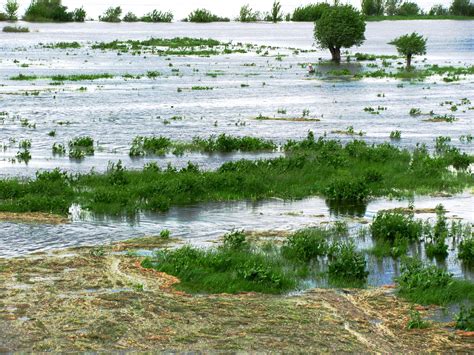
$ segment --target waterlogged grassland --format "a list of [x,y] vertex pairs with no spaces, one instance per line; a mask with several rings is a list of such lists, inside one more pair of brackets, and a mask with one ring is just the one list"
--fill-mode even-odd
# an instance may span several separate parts
[[[24,181],[16,179],[5,179],[0,181],[0,210],[12,212],[50,212],[66,214],[72,203],[77,203],[94,212],[110,214],[134,213],[138,210],[167,211],[171,206],[210,201],[221,201],[277,197],[291,199],[314,195],[324,196],[330,200],[346,203],[361,203],[375,196],[408,196],[414,193],[423,194],[438,192],[458,192],[473,185],[473,176],[466,170],[474,158],[454,148],[446,147],[433,156],[424,148],[418,148],[412,153],[387,144],[371,146],[360,140],[344,145],[337,141],[321,139],[316,140],[311,133],[306,140],[289,142],[283,147],[288,155],[280,158],[254,161],[246,160],[226,163],[214,171],[204,171],[190,162],[186,168],[177,169],[170,166],[162,171],[157,164],[147,164],[143,170],[135,171],[125,169],[120,162],[109,166],[107,173],[101,174],[95,173],[76,175],[58,171],[39,173],[35,179]],[[450,172],[450,165],[457,169],[456,173]]]

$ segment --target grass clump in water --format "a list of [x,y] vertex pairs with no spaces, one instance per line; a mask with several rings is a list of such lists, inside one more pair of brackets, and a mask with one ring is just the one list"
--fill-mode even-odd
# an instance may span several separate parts
[[334,285],[346,285],[348,281],[349,283],[357,286],[361,286],[365,284],[369,273],[367,270],[367,263],[364,257],[360,252],[356,251],[356,248],[353,242],[340,242],[332,245],[329,251],[329,255],[328,274],[330,283]]
[[455,328],[460,330],[469,331],[474,331],[474,306],[468,308],[463,306],[462,305],[459,313],[456,317],[456,321]]
[[88,155],[94,155],[94,141],[91,137],[85,136],[83,137],[78,137],[73,139],[68,143],[69,149],[69,157],[75,159],[81,159]]
[[458,247],[458,258],[464,262],[465,263],[472,265],[474,265],[474,237],[470,236],[470,237],[465,239],[461,241]]
[[6,33],[26,33],[30,32],[28,27],[16,26],[5,26],[2,31]]
[[474,283],[468,281],[456,279],[448,272],[434,265],[425,265],[421,260],[410,258],[406,258],[402,264],[402,272],[400,276],[396,278],[399,295],[412,302],[423,304],[432,304],[443,305],[467,300],[474,301]]
[[[353,141],[344,145],[337,140],[315,139],[311,136],[301,141],[289,141],[285,146],[285,156],[270,159],[252,160],[242,160],[225,163],[215,171],[204,171],[192,163],[180,170],[170,166],[162,171],[157,165],[148,165],[142,170],[122,170],[127,182],[119,186],[110,183],[110,173],[92,173],[74,176],[71,183],[75,188],[74,198],[64,197],[63,204],[67,205],[76,202],[94,212],[115,214],[140,210],[166,211],[172,206],[201,202],[251,199],[255,200],[273,197],[288,199],[315,195],[326,196],[329,200],[337,198],[342,202],[355,203],[377,196],[405,197],[414,193],[425,194],[439,191],[454,192],[462,191],[465,187],[474,185],[474,177],[462,169],[454,173],[450,172],[451,158],[447,159],[442,153],[432,157],[424,147],[417,147],[413,153],[387,144],[370,145],[362,141]],[[12,212],[16,212],[15,207],[24,211],[18,204],[20,199],[30,198],[24,191],[33,180],[0,180],[0,186],[16,189],[16,194],[9,199],[3,196],[0,187],[0,206],[7,203]]]
[[209,11],[210,10],[204,9],[197,9],[193,11],[192,11],[185,20],[188,22],[200,23],[221,22],[229,22],[230,20],[229,18],[221,17],[214,14]]
[[173,275],[179,278],[181,282],[175,287],[179,289],[194,293],[223,293],[256,292],[278,294],[293,289],[297,286],[297,276],[294,269],[287,264],[284,259],[276,257],[270,253],[266,253],[258,249],[251,248],[244,242],[240,241],[246,239],[242,232],[235,232],[224,238],[224,244],[216,249],[204,250],[187,246],[177,249],[158,252],[153,259],[146,259],[142,262],[143,266]]
[[43,48],[56,49],[76,49],[81,48],[81,44],[75,41],[71,42],[60,42],[48,44],[43,45]]

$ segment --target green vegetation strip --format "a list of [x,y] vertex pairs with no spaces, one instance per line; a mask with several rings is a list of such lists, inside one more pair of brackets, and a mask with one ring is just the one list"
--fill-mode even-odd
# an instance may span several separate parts
[[[94,212],[111,214],[134,213],[139,210],[166,211],[172,206],[209,201],[222,201],[276,197],[290,199],[319,194],[331,200],[346,202],[362,202],[373,196],[406,196],[414,193],[425,194],[441,191],[458,192],[469,186],[473,186],[474,178],[466,169],[474,158],[451,147],[431,156],[423,145],[411,152],[386,144],[372,145],[356,140],[345,145],[336,140],[316,139],[310,133],[307,139],[300,141],[289,141],[284,147],[285,157],[257,161],[243,160],[225,163],[215,171],[203,171],[191,163],[179,170],[170,166],[162,171],[155,162],[147,164],[141,171],[130,171],[123,168],[121,163],[110,165],[106,173],[92,173],[81,175],[69,175],[58,170],[50,172],[38,172],[35,180],[24,180],[16,178],[0,180],[0,211],[17,212],[50,212],[66,214],[72,203],[78,203]],[[448,169],[453,165],[458,171],[454,174]]]

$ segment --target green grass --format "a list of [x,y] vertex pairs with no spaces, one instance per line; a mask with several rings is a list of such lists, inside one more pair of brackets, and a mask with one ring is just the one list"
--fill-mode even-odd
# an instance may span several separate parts
[[398,294],[409,301],[421,304],[430,304],[443,305],[465,301],[474,301],[474,283],[464,280],[456,279],[450,274],[444,270],[432,265],[424,265],[420,260],[414,259],[406,259],[402,266],[402,274],[396,279],[398,287]]
[[81,48],[81,44],[75,41],[73,42],[59,42],[47,44],[43,45],[43,48],[58,49],[76,49]]
[[[337,228],[322,229],[318,228],[309,228],[297,232],[290,237],[290,241],[281,248],[271,243],[267,243],[260,247],[255,246],[247,240],[243,231],[234,231],[224,236],[223,244],[217,248],[205,249],[200,249],[187,246],[176,249],[157,252],[155,256],[144,260],[142,266],[170,274],[179,278],[180,283],[174,286],[179,289],[193,293],[224,293],[257,292],[277,294],[296,289],[305,279],[323,276],[314,270],[312,262],[318,258],[331,254],[327,276],[346,286],[362,286],[367,276],[365,260],[362,255],[355,251],[353,244],[343,243],[335,243],[329,248],[318,249],[322,244],[321,237],[330,238],[338,234]],[[298,254],[305,257],[298,259]]]
[[20,74],[16,76],[10,77],[10,80],[21,81],[30,81],[42,79],[50,79],[55,82],[70,81],[81,81],[90,80],[109,79],[114,78],[114,75],[106,73],[102,73],[98,74],[84,74],[64,75],[42,76],[32,75],[28,75]]
[[272,151],[277,148],[276,144],[270,141],[259,138],[249,137],[234,137],[224,134],[217,136],[211,136],[206,139],[195,137],[190,143],[174,142],[167,137],[159,136],[144,137],[140,136],[135,137],[132,143],[128,154],[133,157],[152,155],[163,155],[170,152],[179,155],[187,151],[194,151],[206,153],[227,153],[239,151],[246,152]]
[[441,191],[454,193],[474,184],[474,176],[461,169],[455,174],[448,171],[448,166],[452,165],[454,159],[461,159],[468,165],[474,158],[463,153],[431,156],[424,147],[418,147],[413,153],[387,144],[372,145],[356,140],[345,145],[336,140],[316,139],[311,134],[307,139],[300,141],[289,141],[285,146],[286,155],[282,157],[257,161],[243,160],[225,163],[215,171],[203,171],[191,163],[179,170],[170,166],[163,170],[153,163],[146,165],[143,170],[128,171],[118,164],[104,173],[93,173],[66,176],[58,171],[39,174],[42,180],[0,179],[0,211],[23,212],[53,212],[65,214],[72,203],[78,203],[94,212],[111,214],[134,213],[138,210],[166,211],[172,206],[185,205],[198,202],[252,199],[254,200],[275,197],[294,199],[315,195],[323,196],[332,201],[358,203],[377,196],[407,197],[414,193],[425,194]]
[[29,29],[30,28],[19,26],[5,26],[2,31],[6,33],[26,33],[30,32]]

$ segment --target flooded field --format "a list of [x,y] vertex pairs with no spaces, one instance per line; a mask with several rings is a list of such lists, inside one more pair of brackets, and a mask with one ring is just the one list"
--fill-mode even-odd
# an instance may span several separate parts
[[[287,349],[294,352],[296,338],[317,351],[413,351],[429,338],[429,351],[472,350],[472,332],[452,332],[461,321],[470,322],[463,307],[474,309],[474,236],[474,157],[474,21],[368,21],[363,46],[344,53],[340,66],[327,61],[329,53],[314,46],[312,23],[191,23],[149,24],[143,23],[27,24],[31,32],[0,34],[0,330],[0,352],[12,349],[99,351],[105,349]],[[428,38],[426,55],[415,56],[413,70],[404,70],[404,60],[388,41],[414,30]],[[331,344],[320,336],[335,333],[339,334]],[[266,337],[282,332],[278,343]],[[312,63],[317,72],[308,74],[307,64]],[[226,345],[216,333],[231,339]],[[256,319],[252,326],[245,317]],[[45,302],[52,308],[37,307]]]

